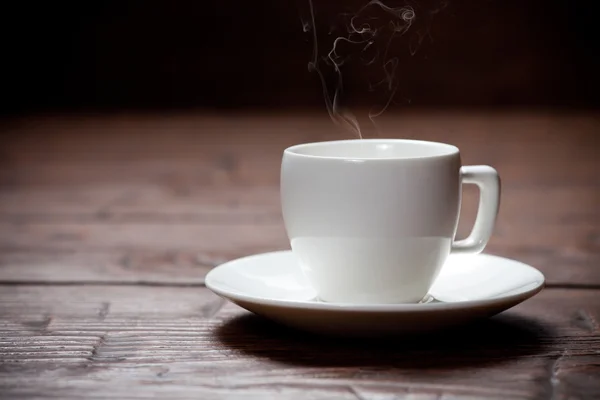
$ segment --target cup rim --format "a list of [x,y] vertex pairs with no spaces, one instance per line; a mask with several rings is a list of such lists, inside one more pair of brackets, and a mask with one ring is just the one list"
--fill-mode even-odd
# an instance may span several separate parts
[[[411,139],[379,138],[369,138],[367,139],[352,139],[332,140],[302,143],[293,145],[288,147],[284,150],[284,154],[296,157],[310,159],[341,160],[378,161],[389,161],[427,159],[436,159],[450,157],[460,155],[460,151],[458,147],[447,143],[432,141]],[[415,144],[441,148],[447,150],[439,154],[410,156],[402,157],[361,157],[322,155],[307,154],[299,152],[298,150],[327,145],[343,144],[346,143],[370,143],[377,144],[394,143]]]

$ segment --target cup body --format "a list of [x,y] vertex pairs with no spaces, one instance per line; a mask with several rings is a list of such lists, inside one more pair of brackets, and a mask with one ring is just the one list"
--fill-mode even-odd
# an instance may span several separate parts
[[301,144],[284,150],[281,168],[281,200],[283,217],[292,250],[299,262],[303,271],[323,301],[347,303],[412,303],[420,301],[428,292],[450,252],[457,227],[461,200],[460,155],[456,147],[440,143],[393,139],[363,139]]

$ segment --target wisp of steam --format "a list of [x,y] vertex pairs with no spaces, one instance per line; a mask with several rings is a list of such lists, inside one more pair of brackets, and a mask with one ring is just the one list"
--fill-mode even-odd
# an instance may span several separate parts
[[[348,130],[361,139],[362,135],[357,118],[341,104],[343,91],[342,67],[349,57],[345,57],[340,54],[339,48],[341,44],[353,46],[356,50],[354,54],[359,54],[365,66],[373,65],[380,69],[382,79],[378,82],[369,86],[371,92],[376,87],[382,87],[387,94],[383,105],[370,110],[368,114],[370,120],[375,125],[374,119],[384,113],[391,104],[398,89],[397,70],[399,66],[399,58],[391,55],[390,49],[394,38],[404,35],[411,27],[417,16],[414,8],[409,5],[394,7],[385,4],[379,0],[371,0],[351,14],[347,15],[346,30],[344,34],[335,38],[332,43],[331,48],[320,49],[315,20],[315,11],[312,0],[308,0],[310,15],[310,21],[303,22],[303,28],[304,32],[312,31],[313,54],[308,66],[309,72],[316,72],[321,82],[326,107],[329,115],[334,123]],[[320,62],[332,67],[336,78],[335,86],[331,94],[321,67]],[[424,38],[429,32],[429,25],[425,34],[421,31],[417,32],[417,40],[409,45],[410,54],[414,55]],[[448,6],[446,0],[442,0],[436,7],[428,12],[426,16],[432,16]]]

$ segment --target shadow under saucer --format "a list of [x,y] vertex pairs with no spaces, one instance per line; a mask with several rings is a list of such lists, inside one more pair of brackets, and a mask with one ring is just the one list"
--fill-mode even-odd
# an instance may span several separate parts
[[238,316],[226,321],[215,330],[216,337],[222,345],[249,355],[291,365],[328,367],[337,366],[369,368],[458,368],[501,363],[521,357],[530,356],[542,353],[552,344],[553,335],[549,328],[530,318],[502,314],[491,318],[479,320],[467,325],[434,333],[373,339],[359,339],[323,336],[312,334],[286,327],[254,314],[249,313]]

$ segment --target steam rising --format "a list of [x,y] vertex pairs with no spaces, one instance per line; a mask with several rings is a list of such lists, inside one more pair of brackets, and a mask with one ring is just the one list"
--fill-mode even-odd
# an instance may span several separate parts
[[[308,0],[310,11],[310,22],[303,22],[303,32],[312,31],[313,49],[312,59],[308,64],[308,71],[317,73],[322,85],[324,99],[328,113],[334,123],[354,133],[357,137],[362,138],[360,126],[355,116],[347,109],[342,106],[341,101],[344,88],[342,76],[342,67],[352,55],[358,54],[364,66],[374,65],[381,69],[383,78],[378,82],[369,84],[369,90],[373,91],[378,87],[383,87],[386,93],[386,100],[382,106],[370,110],[369,117],[374,124],[373,119],[384,113],[391,103],[398,89],[397,72],[399,61],[398,57],[390,57],[390,47],[395,37],[402,36],[408,31],[415,20],[416,16],[415,10],[411,6],[391,7],[378,0],[371,0],[356,12],[350,15],[346,22],[346,32],[342,35],[335,38],[331,47],[326,53],[320,53],[315,20],[315,14],[312,0]],[[332,67],[336,77],[336,82],[332,96],[327,87],[326,80],[320,66],[320,60]],[[341,53],[340,46],[351,46],[355,51],[345,58]],[[420,35],[415,46],[410,46],[410,51],[413,56],[425,35]],[[432,14],[440,11],[435,9]]]

